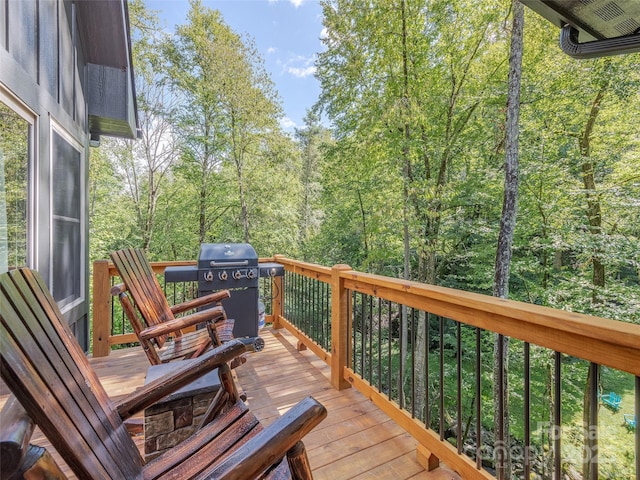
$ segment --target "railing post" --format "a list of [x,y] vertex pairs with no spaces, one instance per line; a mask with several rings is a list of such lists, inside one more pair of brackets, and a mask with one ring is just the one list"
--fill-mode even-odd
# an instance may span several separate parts
[[[274,330],[282,328],[280,321],[284,316],[284,276],[274,276],[272,279],[272,296],[271,309],[273,325]],[[280,258],[286,258],[282,255],[274,255],[274,262],[281,262]]]
[[272,298],[271,307],[273,319],[273,328],[278,329],[282,328],[280,321],[281,317],[284,317],[284,276],[274,276],[272,279]]
[[333,387],[340,390],[350,387],[351,385],[348,381],[344,379],[343,371],[348,364],[348,346],[350,337],[349,332],[348,312],[349,304],[349,292],[344,287],[344,280],[340,276],[341,272],[351,270],[350,266],[342,264],[337,264],[332,269],[331,292],[331,343],[332,347],[331,364],[331,382]]
[[109,262],[105,260],[94,261],[93,268],[93,357],[100,357],[108,356],[110,352],[109,338],[111,333],[111,309],[110,311],[111,299],[110,292],[111,284],[109,274]]

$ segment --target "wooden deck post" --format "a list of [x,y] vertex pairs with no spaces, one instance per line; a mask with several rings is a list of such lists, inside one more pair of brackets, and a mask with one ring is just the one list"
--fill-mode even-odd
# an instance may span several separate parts
[[331,294],[331,340],[332,344],[331,367],[331,381],[332,385],[335,389],[340,390],[351,387],[351,383],[344,379],[343,371],[348,364],[348,347],[350,335],[348,318],[349,300],[349,291],[344,288],[344,280],[340,276],[340,272],[351,270],[350,265],[339,264],[332,267]]
[[429,472],[434,470],[440,466],[440,460],[435,455],[422,444],[418,444],[416,450],[416,458],[418,462],[422,465],[425,470]]
[[280,321],[281,317],[284,317],[284,276],[274,276],[272,279],[272,298],[271,307],[273,319],[273,328],[278,329],[282,328]]
[[92,318],[93,324],[93,357],[104,357],[109,355],[110,349],[109,338],[111,334],[111,299],[110,290],[111,284],[109,274],[109,262],[106,260],[99,260],[94,262],[93,267],[93,314]]

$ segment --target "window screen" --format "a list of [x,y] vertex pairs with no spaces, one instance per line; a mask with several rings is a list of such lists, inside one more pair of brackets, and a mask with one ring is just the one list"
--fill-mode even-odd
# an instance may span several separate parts
[[82,190],[81,181],[82,153],[57,132],[53,131],[52,136],[52,250],[51,254],[52,264],[52,293],[61,308],[82,296],[82,286],[83,246],[81,241],[82,229]]

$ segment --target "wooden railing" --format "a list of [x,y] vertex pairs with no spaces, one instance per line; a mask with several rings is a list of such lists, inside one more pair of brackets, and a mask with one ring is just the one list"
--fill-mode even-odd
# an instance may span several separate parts
[[[118,302],[110,295],[110,289],[115,283],[120,281],[115,266],[107,260],[100,260],[93,263],[93,278],[92,325],[93,329],[92,342],[92,353],[94,357],[101,357],[108,356],[112,348],[117,346],[138,343],[136,335],[131,330]],[[197,293],[197,282],[188,282],[188,285],[182,285],[182,292],[187,290],[192,293],[182,295],[179,299],[175,291],[171,292],[169,287],[165,285],[165,292],[171,304],[192,299]],[[193,260],[183,261],[151,262],[152,269],[158,275],[160,283],[164,284],[162,277],[167,267],[195,266],[197,262]],[[274,291],[282,291],[281,278],[275,277],[271,280],[276,287],[272,287]],[[277,313],[281,311],[282,306],[277,298],[271,302],[273,311]],[[273,258],[260,258],[259,262],[266,262],[273,261]],[[271,315],[267,315],[267,322],[272,322]],[[117,324],[120,328],[116,329]]]
[[[419,441],[418,457],[427,468],[433,468],[441,460],[466,478],[503,478],[506,459],[515,459],[518,478],[530,478],[533,472],[545,478],[562,478],[569,468],[581,472],[586,463],[592,479],[609,464],[606,435],[616,435],[620,432],[599,432],[600,414],[597,407],[600,385],[590,379],[599,377],[607,394],[606,378],[629,374],[624,404],[637,416],[640,411],[640,326],[631,324],[435,286],[358,272],[343,264],[328,268],[277,256],[271,259],[285,266],[285,277],[274,277],[271,319],[275,328],[286,328],[299,340],[299,348],[308,348],[331,366],[331,382],[336,389],[355,387]],[[493,418],[495,398],[504,399],[503,391],[493,394],[490,381],[494,355],[491,344],[510,337],[511,348],[523,353],[508,375],[517,377],[515,401],[520,417],[515,419],[521,438],[515,446],[500,423],[491,441],[483,439],[489,418]],[[94,301],[105,302],[100,306],[94,305],[94,353],[97,357],[96,340],[108,330],[100,316],[108,313],[111,267],[94,265]],[[577,435],[575,428],[576,411],[563,418],[562,397],[568,388],[585,388],[584,396],[594,405]],[[640,478],[640,432],[626,432],[631,459],[624,478]],[[568,368],[585,372],[583,386],[563,385],[563,372]],[[543,364],[548,385],[539,385],[537,362]],[[548,417],[541,416],[538,398],[548,397]],[[584,456],[579,460],[570,448],[584,434],[585,442],[576,450]],[[499,412],[510,405],[498,400]],[[110,337],[108,346],[120,341]],[[157,264],[157,272],[168,264]]]

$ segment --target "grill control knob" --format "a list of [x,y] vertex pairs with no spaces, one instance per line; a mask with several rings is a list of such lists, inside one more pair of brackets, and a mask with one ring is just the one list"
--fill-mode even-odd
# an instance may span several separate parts
[[214,281],[213,280],[213,272],[209,271],[207,271],[204,275],[204,280],[208,282]]
[[219,274],[219,279],[223,281],[227,280],[228,276],[227,272],[225,271],[221,271]]
[[239,270],[237,270],[233,272],[233,278],[237,280],[240,280],[242,277],[242,272]]
[[248,269],[247,276],[250,279],[256,278],[255,277],[256,274],[254,270],[250,269],[249,271]]

